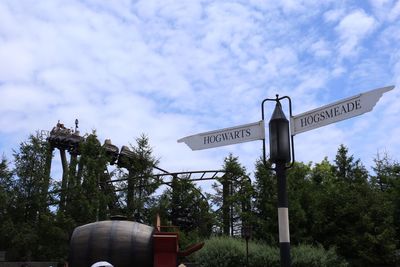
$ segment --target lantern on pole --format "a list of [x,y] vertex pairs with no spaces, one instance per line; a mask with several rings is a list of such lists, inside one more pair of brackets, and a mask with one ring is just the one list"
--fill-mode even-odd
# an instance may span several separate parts
[[289,163],[291,159],[290,150],[289,126],[289,122],[286,118],[282,108],[281,104],[278,99],[271,118],[269,122],[269,130],[270,152],[270,161],[274,163]]
[[[290,117],[292,116],[291,105],[291,100],[287,96],[279,98],[279,95],[276,95],[276,99],[265,99],[262,103],[262,118],[264,121],[264,103],[267,101],[272,101],[276,102],[274,111],[269,122],[269,136],[270,156],[269,161],[273,164],[275,164],[274,169],[267,166],[265,153],[265,138],[263,144],[263,157],[265,166],[270,169],[275,170],[277,178],[278,192],[278,201],[277,205],[278,209],[278,217],[279,233],[280,251],[281,267],[291,267],[290,248],[290,236],[289,227],[288,204],[287,190],[286,173],[287,169],[293,166],[294,160],[293,135],[290,140],[290,129],[289,122],[284,114],[280,100],[287,98],[289,102]],[[289,166],[286,165],[291,162]]]

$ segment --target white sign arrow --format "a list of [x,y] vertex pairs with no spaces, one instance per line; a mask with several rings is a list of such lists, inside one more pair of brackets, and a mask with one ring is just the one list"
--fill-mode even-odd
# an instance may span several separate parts
[[199,150],[234,144],[252,141],[257,140],[261,140],[265,138],[265,128],[263,120],[258,122],[252,123],[213,131],[201,133],[185,137],[178,140],[179,143],[183,142],[189,146],[193,150]]
[[307,131],[333,123],[360,115],[367,112],[371,111],[383,94],[393,89],[395,86],[389,86],[387,87],[379,88],[347,98],[301,114],[291,117],[291,134],[293,135]]

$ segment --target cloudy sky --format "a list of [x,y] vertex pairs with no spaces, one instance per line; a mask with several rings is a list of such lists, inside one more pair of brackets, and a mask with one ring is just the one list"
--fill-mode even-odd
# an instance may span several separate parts
[[[294,115],[374,88],[400,84],[400,1],[388,0],[353,1],[283,0],[217,0],[144,0],[140,1],[60,0],[1,0],[0,5],[0,152],[10,159],[13,150],[35,130],[50,130],[59,120],[71,128],[78,117],[82,133],[96,129],[100,139],[111,138],[114,144],[120,146],[131,143],[143,132],[148,135],[155,154],[160,160],[160,167],[172,171],[219,169],[228,153],[238,156],[249,172],[254,172],[254,163],[261,154],[261,141],[200,151],[192,151],[177,140],[187,135],[254,122],[261,119],[260,103],[265,98],[273,98],[276,94],[291,96]],[[373,111],[356,118],[300,134],[295,137],[296,159],[305,162],[320,162],[326,156],[332,161],[340,143],[348,146],[351,154],[370,166],[376,154],[386,152],[398,161],[400,148],[400,89],[396,88],[383,96]]]

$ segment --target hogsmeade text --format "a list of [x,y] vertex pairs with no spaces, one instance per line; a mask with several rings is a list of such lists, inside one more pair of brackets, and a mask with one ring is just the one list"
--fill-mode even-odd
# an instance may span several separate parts
[[226,132],[220,133],[213,135],[204,136],[204,140],[203,138],[204,143],[202,144],[218,143],[224,141],[226,141],[238,139],[248,137],[251,135],[251,129],[249,128],[245,129],[237,130]]
[[324,120],[340,116],[347,113],[360,109],[361,109],[361,103],[359,98],[349,102],[337,105],[321,111],[316,112],[306,116],[300,119],[301,125],[301,127],[307,127],[312,125],[313,124],[324,121]]

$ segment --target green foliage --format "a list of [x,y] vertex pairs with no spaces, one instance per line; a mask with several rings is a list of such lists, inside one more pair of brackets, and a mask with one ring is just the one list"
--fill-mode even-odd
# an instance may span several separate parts
[[49,146],[45,140],[38,134],[29,136],[28,141],[21,143],[18,151],[14,151],[15,172],[18,178],[16,181],[16,186],[18,190],[16,194],[18,201],[21,205],[19,206],[21,215],[25,217],[25,221],[30,221],[34,222],[37,218],[37,213],[42,212],[47,209],[47,193],[49,188],[50,180],[48,165],[49,159],[52,155]]
[[256,163],[255,180],[256,178],[255,186],[254,201],[253,205],[254,205],[255,222],[253,225],[253,237],[257,239],[262,240],[268,243],[276,243],[278,226],[277,221],[277,181],[275,176],[272,171],[266,167],[271,167],[270,165],[264,166],[263,162],[260,158]]
[[330,248],[326,250],[321,246],[299,245],[292,248],[292,267],[307,267],[305,266],[312,267],[329,267],[333,266],[338,267],[345,267],[349,264],[339,256],[337,254],[335,248]]
[[[193,231],[189,232],[178,231],[179,233],[179,244],[180,250],[184,250],[188,248],[189,246],[202,242],[207,238],[203,236],[197,231]],[[189,256],[192,257],[192,255]]]
[[[268,266],[269,267],[279,267],[281,266],[280,261],[279,248],[266,245],[264,243],[258,242],[249,242],[249,266],[260,267]],[[245,242],[241,241],[241,246],[245,246]],[[243,257],[246,257],[245,251],[244,253]]]
[[146,207],[151,200],[151,194],[153,194],[158,187],[156,179],[152,176],[153,168],[158,164],[158,160],[153,156],[153,152],[150,146],[148,136],[142,135],[141,137],[136,139],[136,146],[132,146],[133,154],[133,158],[131,162],[131,165],[128,169],[128,174],[126,175],[127,181],[126,201],[127,203],[125,213],[129,218],[139,222],[147,223],[151,223],[149,211]]
[[[172,187],[156,198],[153,194],[159,185],[151,172],[158,161],[154,156],[147,137],[142,135],[131,148],[133,157],[123,169],[117,167],[110,175],[107,171],[108,160],[94,132],[86,138],[79,148],[81,155],[62,153],[63,178],[56,187],[50,176],[50,168],[53,150],[39,134],[29,136],[14,153],[14,161],[12,165],[3,157],[0,162],[0,250],[7,250],[7,260],[65,260],[69,236],[77,225],[105,219],[111,214],[125,213],[129,218],[152,225],[158,212],[161,216],[163,226],[174,224],[180,227],[180,236],[182,249],[209,236],[211,232],[240,236],[243,226],[252,225],[252,238],[260,242],[250,242],[249,266],[280,266],[278,249],[263,244],[278,244],[277,205],[277,182],[274,172],[268,169],[260,160],[256,162],[255,182],[253,187],[244,167],[240,163],[237,157],[230,155],[224,159],[225,175],[214,184],[215,193],[210,204],[200,189],[187,179],[174,179]],[[292,266],[348,266],[336,253],[345,258],[351,266],[394,265],[396,252],[400,250],[400,164],[386,156],[378,155],[372,168],[376,174],[370,175],[361,162],[350,155],[348,149],[341,145],[332,164],[327,158],[313,165],[296,162],[287,173],[289,206],[290,230],[292,245]],[[244,241],[239,239],[211,238],[195,258],[205,266],[246,266]],[[107,180],[122,178],[116,188],[121,192],[117,195]],[[49,208],[49,202],[61,200],[59,209]],[[49,190],[63,189],[49,195]],[[210,206],[217,211],[211,212]]]
[[208,236],[211,231],[212,224],[209,205],[200,188],[196,187],[189,179],[180,179],[174,178],[172,184],[172,189],[168,192],[170,196],[170,206],[168,210],[170,211],[169,218],[173,225],[179,226],[182,232],[198,231],[203,236]]
[[311,193],[314,199],[309,206],[311,222],[307,225],[311,226],[310,234],[315,242],[322,243],[325,247],[336,246],[338,253],[350,261],[353,266],[363,266],[380,263],[392,263],[395,247],[393,220],[391,205],[382,194],[376,192],[368,183],[366,177],[366,171],[359,161],[354,161],[353,156],[348,156],[347,148],[341,146],[336,157],[335,165],[331,165],[325,160],[314,168],[311,179],[314,183]]
[[[394,238],[398,252],[400,247],[400,164],[392,159],[385,153],[382,157],[378,154],[374,161],[375,161],[375,165],[373,168],[375,175],[371,177],[370,185],[373,190],[375,190],[375,194],[381,205],[381,209],[386,210],[386,216],[380,218],[380,220],[387,221],[394,226],[385,229],[381,229],[382,234],[386,233],[390,234],[394,232]],[[386,252],[391,250],[385,245]],[[381,226],[386,228],[386,222]],[[385,238],[383,235],[379,238]],[[399,261],[400,257],[396,260]]]
[[243,243],[238,240],[233,238],[221,237],[217,237],[206,241],[205,245],[200,251],[196,252],[196,261],[203,267],[213,266],[214,267],[240,267],[245,266],[245,260]]
[[[6,205],[2,210],[4,215],[0,229],[2,244],[7,251],[7,258],[10,260],[29,260],[38,259],[45,256],[52,257],[56,255],[54,252],[55,244],[50,242],[48,233],[53,231],[56,227],[54,224],[54,215],[48,208],[48,198],[47,194],[52,182],[50,178],[49,164],[52,154],[47,142],[38,134],[29,136],[26,142],[21,143],[19,149],[14,152],[15,173],[17,177],[10,176],[10,172],[1,167],[1,182],[3,189],[7,192],[5,201]],[[52,236],[56,241],[59,237]]]
[[[332,164],[326,159],[312,167],[311,164],[295,163],[294,167],[288,171],[287,177],[288,181],[289,213],[290,231],[292,244],[308,243],[321,244],[326,248],[334,246],[339,254],[348,259],[352,266],[366,266],[376,264],[392,264],[394,260],[394,252],[399,241],[398,234],[399,220],[395,219],[400,213],[396,205],[400,204],[399,195],[396,190],[396,181],[400,181],[398,173],[396,177],[396,164],[388,164],[388,160],[379,162],[377,178],[368,180],[368,173],[360,161],[349,155],[346,147],[340,145],[334,164]],[[257,219],[253,229],[254,238],[276,244],[278,230],[276,208],[276,177],[259,161],[256,166],[256,179],[254,207]],[[383,182],[378,182],[380,178]]]
[[[214,267],[235,266],[239,267],[246,266],[246,244],[243,239],[239,239],[224,237],[215,237],[206,241],[205,247],[195,254],[195,260],[203,267]],[[300,245],[292,247],[292,267],[343,267],[349,266],[346,262],[337,255],[334,249],[325,250],[322,246]],[[249,241],[249,253],[248,266],[255,267],[280,267],[280,262],[279,249],[276,247],[272,247],[264,243]]]
[[211,195],[212,203],[217,209],[217,217],[220,223],[219,223],[217,231],[226,235],[237,235],[241,234],[242,226],[251,224],[253,220],[251,209],[251,200],[253,193],[253,188],[251,184],[251,181],[245,169],[240,163],[238,157],[234,157],[231,153],[224,160],[223,169],[226,173],[221,177],[217,179],[220,184],[214,183],[212,188],[215,190],[215,194]]
[[288,182],[288,189],[287,187],[288,195],[289,207],[291,243],[295,244],[307,242],[313,242],[312,237],[311,226],[313,223],[310,219],[310,207],[315,200],[312,191],[312,182],[310,178],[311,172],[311,164],[306,165],[306,164],[296,162],[292,168],[288,170],[287,178]]
[[157,211],[164,220],[164,225],[172,225],[178,227],[181,233],[182,233],[187,237],[191,236],[196,238],[195,239],[207,237],[210,235],[214,219],[207,199],[202,192],[201,188],[195,186],[195,184],[186,178],[179,178],[175,177],[172,181],[171,187],[165,190],[158,201],[159,205]]
[[0,162],[0,220],[1,224],[0,231],[0,250],[4,250],[8,246],[13,233],[13,224],[12,219],[13,215],[11,213],[10,207],[12,204],[14,196],[14,185],[15,181],[14,181],[12,172],[8,169],[8,163],[5,157],[3,157]]
[[64,171],[63,180],[66,178],[65,189],[60,193],[66,195],[60,197],[60,202],[65,198],[65,210],[63,210],[63,206],[60,204],[59,212],[64,213],[62,218],[69,218],[73,220],[75,225],[79,225],[99,220],[107,219],[109,214],[107,207],[106,195],[100,190],[99,183],[104,182],[104,174],[107,164],[107,160],[101,145],[93,131],[80,145],[79,150],[82,152],[78,160],[75,155],[71,155],[71,160],[68,169]]
[[366,183],[368,179],[368,173],[367,171],[359,159],[354,162],[354,155],[348,155],[348,149],[344,145],[340,145],[335,159],[334,172],[336,175],[337,179],[343,181],[351,183]]

